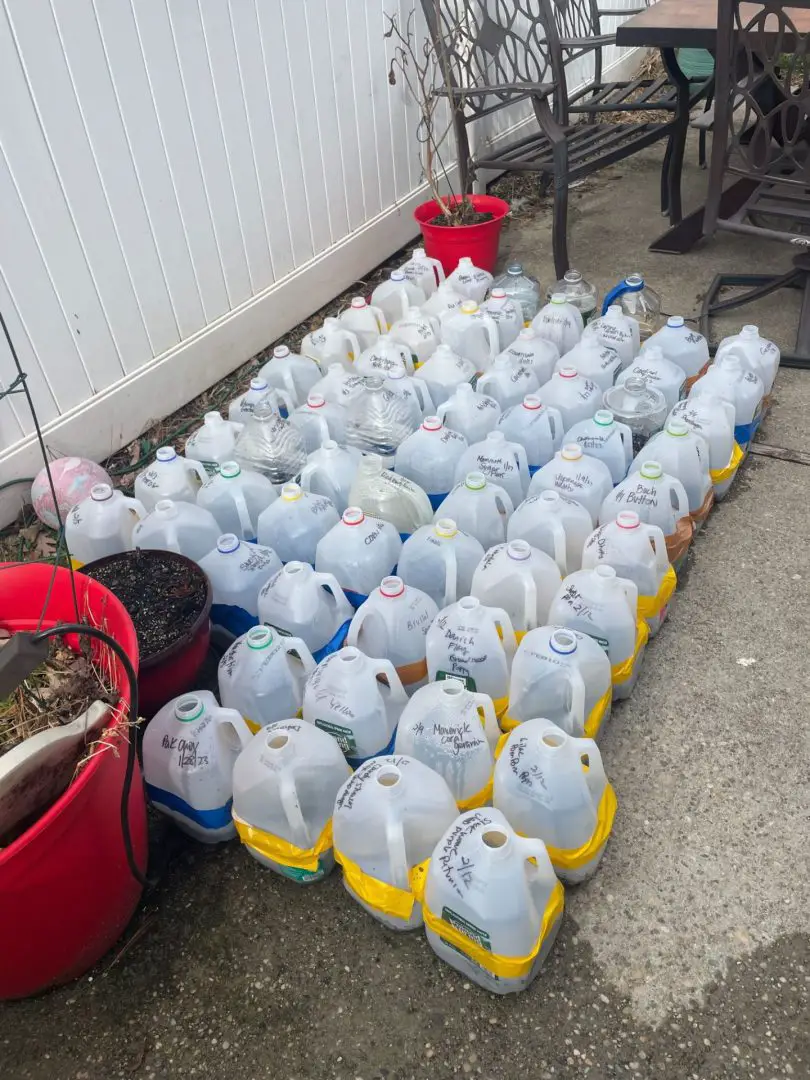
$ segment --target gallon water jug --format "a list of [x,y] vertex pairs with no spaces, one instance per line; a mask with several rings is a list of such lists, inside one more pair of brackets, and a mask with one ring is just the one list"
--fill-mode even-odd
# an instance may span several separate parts
[[341,519],[318,544],[315,564],[318,570],[331,574],[339,581],[354,608],[359,608],[385,576],[389,576],[395,571],[402,545],[397,528],[388,522],[366,516],[360,507],[350,506],[343,514]]
[[248,391],[231,401],[228,411],[228,419],[233,422],[237,422],[243,424],[254,411],[257,404],[261,401],[269,401],[277,412],[285,418],[294,411],[295,405],[294,399],[285,389],[271,388],[265,379],[257,376],[251,379]]
[[[342,311],[338,316],[342,325],[354,333],[358,339],[360,350],[366,349],[373,345],[380,335],[387,331],[387,325],[384,313],[380,308],[367,303],[364,297],[353,297],[350,306]],[[354,353],[356,361],[358,353]]]
[[445,281],[440,284],[434,292],[421,307],[421,311],[426,315],[440,319],[443,312],[447,311],[451,312],[458,310],[467,297],[459,292],[449,283]]
[[90,496],[72,507],[65,520],[65,539],[74,566],[132,549],[134,525],[147,516],[147,510],[139,499],[126,497],[120,489],[114,489],[108,484],[97,484],[92,487]]
[[420,528],[404,543],[399,559],[398,573],[406,583],[430,596],[439,608],[444,608],[461,597],[469,594],[475,569],[484,555],[484,548],[474,536],[459,530],[455,521],[449,518],[439,518],[434,524]]
[[395,340],[389,333],[385,333],[371,346],[367,349],[363,350],[355,362],[355,371],[362,376],[379,376],[384,377],[393,370],[401,366],[405,368],[408,373],[412,374],[414,370],[413,363],[409,347]]
[[610,411],[599,409],[591,419],[581,421],[570,428],[565,434],[564,443],[578,443],[586,455],[601,461],[608,467],[613,484],[617,484],[625,477],[634,453],[631,429],[625,424],[618,422]]
[[440,344],[432,354],[420,367],[414,375],[417,380],[425,383],[433,403],[434,410],[449,399],[459,385],[469,383],[476,373],[475,365],[469,360],[456,354],[446,344]]
[[555,489],[549,489],[530,496],[516,508],[509,520],[507,528],[507,540],[525,540],[532,546],[552,557],[563,575],[580,569],[583,544],[593,529],[593,521],[589,510],[579,502]]
[[454,677],[460,680],[471,690],[488,694],[492,699],[499,717],[506,709],[509,684],[509,673],[516,646],[516,640],[509,616],[503,608],[485,606],[474,596],[467,596],[442,610],[429,628],[427,636],[427,658],[430,681]]
[[361,459],[350,493],[350,504],[360,508],[367,514],[393,524],[403,540],[421,526],[428,524],[432,520],[433,509],[426,493],[417,484],[405,477],[383,468],[383,459],[378,455],[370,454]]
[[684,561],[693,537],[694,527],[690,514],[688,497],[682,483],[675,477],[664,472],[658,461],[644,460],[637,471],[633,471],[604,499],[598,520],[602,523],[614,520],[622,510],[633,509],[643,522],[658,526],[664,533],[669,561],[677,571]]
[[350,371],[339,364],[334,363],[329,365],[324,375],[313,387],[312,394],[319,394],[328,402],[344,406],[348,406],[362,391],[363,383],[362,376],[354,373],[354,365]]
[[709,350],[706,338],[696,330],[686,326],[682,316],[670,316],[665,325],[647,339],[643,351],[651,347],[659,347],[666,358],[680,367],[686,376],[686,389],[688,390],[696,379],[705,373],[709,364]]
[[303,639],[317,661],[341,648],[354,611],[337,580],[331,573],[317,572],[308,564],[301,562],[289,562],[266,584],[259,595],[258,606],[260,620],[286,635]]
[[410,259],[399,268],[412,283],[421,288],[426,297],[431,297],[437,288],[445,279],[445,274],[440,260],[428,256],[423,248],[415,248]]
[[715,500],[721,500],[727,492],[743,459],[743,452],[735,438],[735,409],[733,403],[712,393],[700,391],[690,394],[689,398],[678,403],[670,414],[670,419],[678,419],[687,424],[691,430],[705,439],[709,452],[710,473],[714,489]]
[[598,296],[596,288],[582,277],[581,273],[575,269],[569,269],[562,278],[548,289],[546,296],[549,301],[554,294],[561,294],[565,296],[566,302],[576,307],[582,316],[583,324],[587,325],[598,313]]
[[262,865],[299,884],[310,884],[321,880],[333,870],[332,815],[336,794],[351,772],[338,746],[331,737],[302,721],[287,719],[264,728],[251,740],[239,756],[233,770],[233,819],[240,838],[250,854]]
[[205,414],[203,424],[187,438],[184,449],[185,457],[190,460],[199,461],[210,476],[218,471],[220,464],[233,459],[236,442],[243,429],[242,424],[224,420],[218,412],[209,412]]
[[441,341],[438,318],[424,314],[418,307],[411,307],[403,318],[397,320],[391,327],[390,337],[408,348],[411,355],[412,366],[416,368],[426,361],[433,353]]
[[509,356],[502,354],[494,360],[491,367],[479,377],[476,388],[479,393],[487,394],[496,400],[503,410],[521,403],[525,396],[538,390],[540,384],[532,367],[515,364]]
[[257,536],[257,523],[261,513],[277,499],[277,494],[271,482],[264,476],[250,470],[242,470],[236,462],[223,462],[218,475],[212,476],[199,491],[196,504],[211,512],[216,519],[222,532],[234,533],[244,540],[255,540]]
[[435,512],[434,521],[438,524],[441,519],[452,519],[460,529],[474,537],[486,551],[495,544],[502,543],[506,536],[507,522],[514,508],[514,503],[504,488],[488,481],[483,472],[470,472],[461,483],[456,484],[447,497]]
[[417,430],[405,439],[396,452],[394,467],[397,473],[411,480],[426,492],[434,510],[442,503],[454,484],[456,467],[468,446],[464,436],[444,426],[438,416],[427,416]]
[[583,377],[596,383],[599,388],[603,392],[613,386],[622,368],[622,362],[616,350],[604,344],[596,336],[582,336],[575,346],[557,361],[553,370],[559,371],[563,368],[574,368]]
[[564,893],[542,841],[518,836],[499,810],[488,807],[461,814],[440,839],[430,862],[423,900],[423,914],[428,942],[440,959],[486,990],[502,995],[525,990],[538,974],[556,938],[564,909]]
[[393,664],[407,693],[411,693],[427,680],[426,635],[429,627],[438,612],[438,606],[431,597],[417,588],[406,585],[402,578],[391,576],[383,579],[379,587],[371,592],[368,598],[357,611],[349,628],[347,644],[358,648],[368,656],[385,658]]
[[478,304],[482,303],[493,282],[493,275],[481,268],[476,267],[470,257],[462,257],[459,261],[457,267],[447,278],[448,284],[456,291],[466,298]]
[[630,366],[623,370],[616,381],[619,386],[629,379],[640,379],[660,392],[664,398],[668,409],[672,409],[686,392],[686,379],[682,368],[664,356],[663,352],[658,346],[648,345]]
[[666,617],[670,600],[674,592],[677,581],[674,569],[670,565],[664,533],[658,526],[641,522],[639,515],[634,510],[624,510],[619,512],[614,520],[600,525],[588,539],[583,549],[582,568],[588,569],[604,564],[610,565],[620,577],[633,581],[638,591],[638,614],[646,620],[651,636],[656,634]]
[[353,447],[342,448],[335,441],[329,440],[309,456],[301,473],[300,482],[304,491],[330,499],[338,513],[342,513],[348,506],[350,489],[360,460],[360,452]]
[[198,562],[214,548],[221,534],[220,526],[209,510],[186,502],[176,503],[169,499],[162,499],[157,502],[155,509],[138,522],[132,532],[132,546],[136,549],[155,549],[176,552]]
[[560,451],[556,453],[553,459],[536,472],[531,481],[528,494],[532,496],[553,490],[578,502],[589,512],[593,527],[596,523],[603,500],[613,488],[613,480],[609,469],[605,462],[585,454],[580,443],[565,443]]
[[501,726],[506,731],[542,715],[572,736],[595,738],[611,711],[612,691],[610,662],[604,650],[592,637],[574,630],[547,624],[530,631],[520,643],[512,664],[509,704]]
[[543,405],[539,394],[530,394],[525,396],[522,402],[507,409],[502,415],[498,423],[498,430],[502,432],[507,440],[522,445],[526,453],[530,477],[543,465],[552,459],[555,452],[562,444],[563,430],[562,417],[558,409]]
[[473,575],[471,594],[484,604],[491,605],[497,602],[509,615],[517,641],[520,642],[525,633],[545,623],[550,605],[560,586],[561,574],[553,558],[541,551],[532,547],[524,540],[513,540],[489,549]]
[[527,455],[523,446],[517,442],[508,442],[501,428],[489,433],[483,440],[468,447],[462,456],[456,468],[456,483],[463,482],[469,473],[481,473],[490,481],[503,489],[509,496],[514,506],[518,505],[526,495],[530,480]]
[[602,394],[597,384],[579,374],[575,368],[566,367],[554,372],[549,381],[540,387],[538,393],[543,403],[555,408],[561,413],[564,430],[568,429],[581,420],[590,418],[602,404]]
[[296,483],[289,483],[282,486],[280,497],[260,515],[258,522],[258,539],[260,543],[273,548],[282,562],[299,561],[314,564],[318,543],[340,519],[337,509],[328,497],[309,493]]
[[396,753],[409,755],[431,768],[444,778],[461,810],[470,810],[491,802],[494,751],[501,735],[492,701],[489,695],[469,691],[460,680],[448,679],[429,684],[416,691],[401,715],[396,736]]
[[752,371],[762,379],[766,395],[770,395],[780,362],[780,351],[774,343],[759,336],[759,328],[754,325],[744,325],[739,334],[722,338],[715,355],[717,360],[728,354],[736,355],[746,369]]
[[696,529],[700,528],[711,510],[714,498],[708,445],[702,436],[693,431],[681,419],[669,419],[664,430],[653,437],[636,457],[631,465],[630,472],[639,471],[644,462],[650,460],[658,462],[667,473],[675,477],[682,483],[687,495],[691,516]]
[[541,291],[539,282],[529,274],[525,270],[521,263],[515,262],[508,266],[506,272],[494,280],[493,287],[501,289],[520,309],[524,326],[528,325],[538,312],[541,301]]
[[308,334],[302,339],[301,348],[302,355],[314,360],[325,372],[331,364],[336,363],[346,370],[352,371],[353,362],[362,350],[358,336],[352,330],[345,327],[338,318],[327,317],[321,328]]
[[602,307],[602,316],[606,314],[611,306],[619,306],[622,312],[637,324],[639,337],[635,339],[635,355],[639,350],[640,344],[658,331],[662,323],[661,300],[658,294],[647,285],[640,274],[635,273],[630,275],[611,289],[605,296]]
[[234,709],[241,714],[253,733],[268,724],[298,716],[302,705],[305,682],[316,666],[311,653],[302,639],[280,635],[267,626],[255,626],[236,639],[220,659],[218,667],[218,682],[219,696],[224,706]]
[[385,388],[381,377],[377,376],[363,379],[362,393],[349,405],[346,426],[346,443],[364,454],[380,454],[387,465],[392,464],[397,447],[417,428],[418,423],[408,402],[402,397]]
[[532,322],[532,326],[539,335],[552,342],[557,348],[562,356],[573,348],[580,339],[583,331],[583,321],[581,313],[577,307],[567,302],[564,293],[555,293],[546,305],[542,307]]
[[440,837],[457,813],[456,803],[445,781],[436,772],[414,759],[400,754],[367,760],[344,784],[336,797],[333,818],[335,860],[342,866],[344,887],[366,911],[392,930],[416,929],[423,924],[421,905],[415,896],[414,887],[420,891],[427,864]]
[[410,412],[410,422],[419,427],[425,415],[432,414],[435,409],[426,384],[408,374],[404,366],[399,363],[385,375],[383,387],[407,402]]
[[230,814],[233,794],[232,776],[235,762],[241,750],[251,740],[251,733],[241,715],[233,709],[219,707],[212,692],[202,690],[173,699],[154,716],[143,732],[143,771],[147,792],[153,807],[174,821],[185,832],[203,843],[215,843],[231,839],[237,834]]
[[661,430],[665,422],[667,414],[667,406],[663,393],[641,378],[632,377],[610,389],[603,394],[604,407],[613,414],[615,420],[627,426],[632,434],[633,453],[639,453],[652,435]]
[[523,310],[521,305],[510,299],[502,288],[493,288],[488,299],[483,306],[486,313],[492,317],[498,325],[500,349],[505,349],[517,338],[520,331],[524,326]]
[[381,283],[372,293],[371,302],[383,312],[387,328],[390,329],[397,320],[405,318],[411,306],[418,307],[426,302],[427,297],[424,291],[404,274],[403,270],[395,270],[390,275],[389,279]]
[[457,311],[444,313],[440,318],[443,341],[455,351],[472,361],[478,372],[485,371],[501,350],[498,326],[492,316],[480,309],[474,300],[465,300]]
[[595,339],[604,346],[612,348],[618,355],[624,368],[629,366],[638,354],[640,347],[640,334],[637,321],[623,312],[619,305],[611,305],[603,316],[592,319],[583,335],[588,338]]
[[736,355],[728,354],[710,365],[705,375],[695,382],[690,392],[690,397],[706,393],[715,395],[732,403],[735,410],[735,425],[734,436],[741,449],[745,453],[762,419],[763,402],[765,391],[763,382],[759,376],[745,367]]
[[544,717],[529,720],[510,736],[495,770],[493,802],[520,835],[533,837],[543,841],[557,876],[566,884],[579,884],[591,878],[597,870],[612,830],[617,804],[616,796],[606,777],[599,750],[593,739],[571,736]]
[[247,421],[235,445],[232,458],[245,468],[260,473],[277,486],[297,477],[306,462],[306,450],[300,433],[290,422],[280,417],[269,403],[263,402],[256,406],[253,414]]
[[501,415],[501,409],[494,398],[478,393],[467,383],[461,383],[450,397],[435,410],[446,426],[462,434],[470,444],[478,442],[485,438],[488,433],[494,430]]
[[297,408],[290,418],[290,422],[298,431],[302,439],[307,455],[313,452],[328,441],[335,441],[342,445],[345,441],[346,409],[342,404],[329,402],[320,394],[313,391],[308,395],[305,403]]
[[309,358],[291,352],[287,346],[281,345],[274,348],[272,358],[260,369],[259,374],[272,387],[278,390],[285,390],[297,407],[306,400],[308,394],[321,377],[321,371],[317,363]]
[[153,510],[158,500],[164,498],[169,498],[175,501],[195,503],[201,486],[209,477],[202,463],[179,456],[172,447],[162,447],[157,450],[154,463],[136,476],[134,484],[134,494],[148,512]]
[[550,379],[559,358],[559,350],[554,343],[538,335],[531,325],[522,329],[515,340],[498,355],[508,357],[516,366],[529,367],[534,371],[540,386]]
[[199,560],[199,564],[211,583],[213,598],[211,613],[212,623],[239,637],[258,623],[258,599],[260,590],[281,568],[281,560],[271,548],[242,542],[233,534],[223,534],[209,553]]
[[548,622],[590,635],[606,652],[611,665],[614,702],[629,697],[637,679],[649,633],[646,622],[638,615],[638,592],[634,582],[618,577],[614,567],[602,564],[592,569],[582,569],[566,576],[551,607]]

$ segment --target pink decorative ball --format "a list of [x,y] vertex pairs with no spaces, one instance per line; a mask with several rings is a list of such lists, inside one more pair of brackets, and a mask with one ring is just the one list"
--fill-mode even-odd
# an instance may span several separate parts
[[[50,469],[63,523],[70,508],[90,495],[91,487],[101,483],[111,484],[111,479],[105,470],[99,465],[89,460],[76,457],[64,457],[50,463]],[[46,470],[44,466],[35,479],[31,491],[31,500],[37,517],[46,525],[57,530],[59,526]]]

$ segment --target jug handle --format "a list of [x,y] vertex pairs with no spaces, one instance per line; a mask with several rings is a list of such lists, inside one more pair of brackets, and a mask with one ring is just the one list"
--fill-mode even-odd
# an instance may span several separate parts
[[600,754],[596,742],[589,738],[576,738],[577,751],[589,791],[595,807],[597,807],[605,786],[605,777]]
[[330,594],[337,609],[341,596],[348,606],[348,601],[339,583],[333,574],[321,572],[316,572],[315,577],[316,581]]
[[484,314],[481,321],[487,333],[489,348],[489,355],[488,359],[491,364],[500,351],[500,336],[497,322],[491,316]]
[[294,392],[292,395],[286,390],[277,388],[273,388],[282,405],[287,409],[288,416],[292,415],[296,408]]
[[349,358],[352,362],[355,360],[361,351],[358,338],[354,332],[348,329],[341,328],[336,330],[336,333],[347,341],[350,347]]
[[508,518],[514,511],[514,505],[510,495],[501,487],[495,495],[496,508],[501,516]]
[[386,820],[386,840],[389,856],[389,865],[392,882],[397,888],[407,892],[411,891],[409,876],[409,869],[403,824],[401,820],[388,816]]
[[[320,465],[316,462],[311,462],[304,466],[300,478],[300,485],[306,492],[311,492],[311,479],[318,471]],[[323,481],[328,487],[330,491],[329,497],[336,507],[340,500],[335,486],[328,475],[323,475]]]
[[126,508],[128,513],[132,512],[135,514],[138,520],[141,520],[146,516],[147,512],[143,504],[139,499],[125,496],[122,505]]
[[567,566],[567,538],[564,526],[557,516],[549,516],[548,522],[552,535],[552,541],[554,549],[554,560],[563,577],[568,573]]
[[288,658],[293,653],[293,659],[299,659],[303,667],[305,676],[304,681],[315,669],[317,665],[308,647],[304,641],[297,637],[282,637],[282,647]]
[[514,452],[521,480],[522,488],[524,496],[525,496],[529,480],[529,472],[527,454],[524,446],[519,443],[514,443]]
[[291,770],[285,770],[280,774],[279,795],[283,810],[288,823],[296,836],[305,842],[300,847],[308,847],[311,843],[310,833],[301,810],[293,775],[291,775]]
[[632,432],[629,426],[621,422],[615,422],[624,448],[626,469],[629,467],[632,462],[634,455],[632,443]]
[[538,626],[537,615],[537,588],[532,573],[527,573],[522,575],[521,582],[523,590],[524,604],[524,616],[525,630],[528,631],[534,629]]
[[491,749],[494,749],[502,734],[498,723],[497,717],[491,697],[487,694],[470,692],[470,696],[476,704],[478,714]]
[[[388,681],[387,689],[392,700],[405,704],[408,700],[405,690],[394,665],[387,659],[380,659],[375,662],[374,673],[376,677],[383,674]],[[385,687],[385,683],[381,683],[381,687]]]
[[445,544],[440,547],[444,561],[445,567],[445,575],[444,598],[442,607],[446,607],[454,602],[458,598],[457,594],[458,590],[458,564],[455,550],[452,546]]
[[564,426],[561,414],[559,410],[551,406],[545,406],[552,438],[552,444],[555,452],[561,448],[564,436]]
[[634,582],[624,578],[617,577],[616,579],[620,584],[622,588],[629,608],[635,619],[638,619],[638,589]]
[[414,390],[419,401],[423,416],[430,414],[433,409],[433,402],[427,385],[423,380],[415,379],[413,385]]
[[507,653],[514,654],[515,650],[517,646],[516,639],[511,619],[505,609],[495,607],[491,607],[489,610],[496,625],[500,627],[504,649]]
[[571,712],[573,716],[579,724],[580,728],[584,730],[584,726],[586,721],[585,708],[585,704],[586,690],[584,680],[579,669],[573,666],[569,671],[569,681],[572,695]]
[[436,337],[440,337],[441,332],[439,319],[434,315],[422,311],[422,316],[429,322]]
[[256,536],[256,532],[251,520],[249,510],[244,495],[241,491],[236,490],[233,497],[242,533],[241,539],[247,541]]
[[322,446],[325,441],[328,441],[332,438],[329,430],[328,424],[324,417],[319,415],[313,418],[316,420],[318,428],[320,432],[320,445]]
[[426,257],[426,261],[430,263],[433,270],[438,285],[445,281],[445,274],[443,266],[440,260],[432,257]]
[[[234,761],[239,752],[250,742],[253,736],[241,714],[236,710],[228,708],[218,708],[215,719],[215,737],[223,756],[227,760],[228,756],[232,756]],[[232,762],[228,768],[223,770],[224,776],[228,783],[227,787],[231,787]],[[239,742],[239,749],[234,753],[233,739],[229,738],[226,728],[230,730]]]
[[377,618],[381,626],[385,641],[382,651],[387,653],[388,647],[388,630],[384,619],[365,602],[356,612],[351,622],[346,640],[346,645],[358,647],[359,635],[363,625],[369,618]]
[[450,399],[448,398],[443,403],[439,404],[436,408],[436,414],[443,423],[445,422],[445,418],[449,408],[449,403]]
[[493,382],[495,375],[494,370],[490,369],[490,371],[482,373],[478,378],[476,385],[476,392],[483,394],[486,393],[486,389],[489,384]]
[[183,458],[182,459],[187,472],[194,472],[199,480],[201,486],[206,483],[209,478],[204,467],[200,462],[193,459]]
[[[547,867],[549,862],[548,852],[542,840],[528,837],[522,837],[515,833],[513,839],[523,854],[525,872],[528,880],[534,880],[540,875],[541,867]],[[536,859],[536,865],[531,863],[531,859]]]
[[408,375],[413,375],[415,370],[414,367],[412,354],[409,348],[400,342],[393,341],[393,343],[399,351],[401,360]]
[[643,282],[636,286],[629,285],[626,280],[622,280],[605,294],[600,315],[604,316],[610,306],[617,303],[625,292],[640,292],[644,287]]
[[666,572],[669,566],[669,562],[664,534],[660,527],[651,524],[647,524],[646,530],[656,555],[656,566],[659,571]]
[[291,372],[286,369],[282,377],[286,389],[289,394],[291,399],[297,402],[298,398]]
[[677,506],[678,518],[686,516],[690,513],[689,506],[688,497],[682,484],[674,477],[673,482],[670,487],[670,492],[674,492],[677,502]]

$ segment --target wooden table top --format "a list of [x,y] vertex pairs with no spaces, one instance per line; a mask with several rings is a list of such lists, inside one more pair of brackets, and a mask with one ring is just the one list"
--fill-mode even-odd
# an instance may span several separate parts
[[[647,9],[631,17],[617,28],[616,41],[619,46],[670,48],[701,48],[713,50],[715,46],[717,15],[717,0],[658,0]],[[790,8],[790,18],[800,33],[810,33],[810,8]],[[743,15],[748,11],[752,17],[761,9],[755,4],[742,4]]]

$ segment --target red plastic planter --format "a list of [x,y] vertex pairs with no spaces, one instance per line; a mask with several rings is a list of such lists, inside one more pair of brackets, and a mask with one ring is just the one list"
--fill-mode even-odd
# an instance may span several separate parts
[[[117,754],[110,750],[98,751],[60,798],[33,826],[0,852],[0,999],[24,997],[77,977],[97,962],[123,932],[141,896],[141,885],[133,878],[125,855],[120,812],[126,757],[126,739],[119,739]],[[0,563],[0,626],[12,632],[36,629],[54,568],[43,564],[27,564],[12,568]],[[80,614],[111,635],[123,646],[137,671],[138,651],[134,627],[125,609],[107,589],[78,573],[75,578]],[[144,791],[140,769],[136,768],[129,799],[129,822],[134,855],[139,868],[145,873],[147,858],[147,828]],[[58,569],[42,627],[76,621],[69,571]],[[112,676],[123,703],[129,704],[129,682],[119,662],[113,658]]]
[[[417,207],[413,213],[423,235],[426,254],[441,261],[446,275],[456,269],[460,257],[469,256],[477,267],[493,272],[497,261],[499,240],[503,221],[510,209],[509,204],[500,198],[486,195],[470,195],[469,199],[477,211],[492,214],[492,219],[481,224],[452,227],[432,225],[431,221],[441,212],[439,204],[433,200]],[[447,204],[453,205],[461,200],[460,196],[448,197]]]

